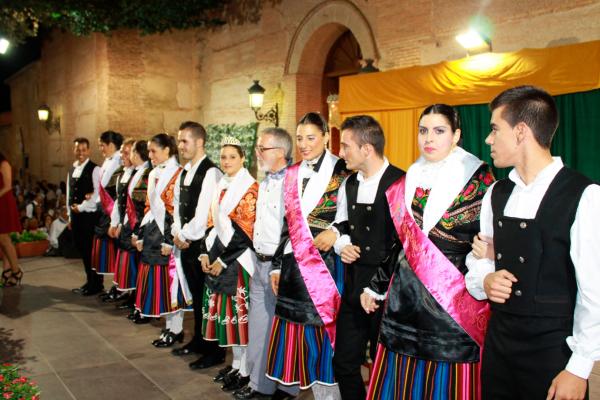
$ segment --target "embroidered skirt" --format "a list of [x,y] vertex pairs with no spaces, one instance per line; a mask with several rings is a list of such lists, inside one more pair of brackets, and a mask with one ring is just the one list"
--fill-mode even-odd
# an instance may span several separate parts
[[368,390],[367,399],[388,400],[398,399],[415,400],[469,400],[480,399],[480,363],[456,363],[424,360],[392,352],[379,343]]
[[122,249],[118,249],[116,256],[116,266],[114,274],[113,282],[117,285],[117,289],[121,291],[128,291],[135,290],[137,282],[139,253],[136,251],[129,251]]
[[248,343],[248,311],[247,307],[249,303],[249,276],[242,266],[238,266],[237,294],[234,296],[214,292],[205,286],[202,303],[202,335],[205,340],[214,341],[218,341],[220,346],[224,347],[233,346],[246,346]]
[[105,275],[114,273],[114,270],[116,262],[116,249],[115,241],[111,238],[105,237],[105,238],[94,236],[92,251],[92,259],[91,257],[92,268],[99,274]]
[[275,316],[272,324],[267,363],[267,377],[286,385],[299,384],[301,389],[307,388],[316,383],[327,385],[335,384],[332,361],[333,357],[333,350],[328,335],[323,326],[304,325],[287,321]]
[[138,268],[138,277],[136,285],[137,290],[135,308],[139,310],[142,316],[153,317],[158,317],[172,313],[182,309],[186,311],[191,310],[191,306],[186,305],[181,287],[179,288],[176,299],[172,299],[170,289],[171,283],[171,279],[169,275],[169,267],[166,265],[150,265],[143,263],[139,263]]

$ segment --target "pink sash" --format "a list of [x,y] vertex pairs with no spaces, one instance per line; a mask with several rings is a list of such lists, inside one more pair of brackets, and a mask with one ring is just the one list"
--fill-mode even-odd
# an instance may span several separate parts
[[328,334],[333,348],[335,348],[336,328],[336,318],[341,302],[341,298],[334,280],[331,275],[318,250],[313,243],[313,237],[303,217],[298,189],[298,179],[299,163],[287,169],[284,183],[285,211],[293,253],[310,296],[324,324],[325,329]]
[[129,194],[127,194],[126,212],[131,229],[135,229],[134,228],[137,222],[137,216],[134,202]]
[[482,349],[490,313],[488,301],[479,301],[472,297],[466,289],[463,275],[430,240],[422,231],[407,211],[405,204],[405,175],[388,188],[386,193],[394,225],[403,246],[407,260],[417,276],[440,305]]
[[114,205],[114,200],[108,193],[104,188],[101,183],[102,179],[102,175],[99,184],[99,195],[102,207],[106,215],[111,216]]

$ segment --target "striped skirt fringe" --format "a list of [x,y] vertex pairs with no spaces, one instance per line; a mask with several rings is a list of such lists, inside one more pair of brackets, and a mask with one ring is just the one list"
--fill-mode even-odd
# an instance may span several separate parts
[[330,340],[323,326],[304,325],[287,321],[275,316],[272,324],[267,363],[267,377],[286,385],[299,384],[301,389],[305,389],[316,383],[327,385],[335,384],[332,361],[333,357],[333,352]]
[[158,317],[172,313],[181,309],[188,310],[192,308],[185,304],[183,293],[180,288],[174,303],[172,301],[170,291],[171,280],[167,265],[151,265],[144,263],[139,263],[138,268],[138,277],[136,285],[136,299],[135,306],[142,316],[151,317]]
[[94,241],[93,241],[91,265],[94,270],[99,274],[105,275],[114,273],[114,269],[116,262],[116,246],[114,240],[110,238],[102,238],[94,235]]
[[219,345],[223,347],[236,346],[244,346],[248,344],[248,324],[249,284],[249,276],[242,266],[238,266],[237,295],[231,296],[221,293],[213,292],[205,285],[202,302],[202,334],[204,339],[210,341],[218,341]]
[[135,290],[137,282],[139,253],[136,251],[129,251],[122,249],[118,249],[116,257],[116,266],[113,281],[119,291],[130,291]]
[[367,399],[397,400],[480,400],[480,363],[456,363],[424,360],[390,351],[379,342],[368,390]]

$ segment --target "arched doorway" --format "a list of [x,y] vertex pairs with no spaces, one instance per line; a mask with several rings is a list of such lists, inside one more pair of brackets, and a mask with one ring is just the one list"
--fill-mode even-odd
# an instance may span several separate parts
[[[370,25],[364,15],[354,4],[346,0],[330,0],[322,3],[313,8],[302,21],[292,39],[285,69],[286,77],[295,89],[294,114],[296,121],[308,111],[318,111],[327,116],[328,112],[326,100],[329,94],[339,92],[339,80],[341,76],[357,73],[360,69],[359,60],[364,59],[378,59],[378,54]],[[335,153],[339,148],[339,132],[334,132],[332,143]]]

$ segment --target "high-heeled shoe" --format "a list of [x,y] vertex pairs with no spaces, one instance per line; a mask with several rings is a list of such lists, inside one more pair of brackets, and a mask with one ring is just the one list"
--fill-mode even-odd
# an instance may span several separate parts
[[7,269],[2,271],[1,279],[0,280],[1,286],[6,287],[10,286],[9,284],[10,280],[12,277],[12,271],[11,269]]
[[21,281],[24,274],[23,270],[21,269],[16,273],[12,272],[12,279],[15,279],[15,281],[13,286],[21,286]]

